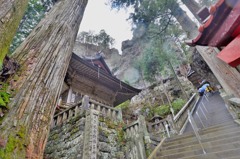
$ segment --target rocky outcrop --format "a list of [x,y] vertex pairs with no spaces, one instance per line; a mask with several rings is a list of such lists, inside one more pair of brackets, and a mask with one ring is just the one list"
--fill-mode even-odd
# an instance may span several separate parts
[[95,56],[97,52],[98,53],[101,53],[105,61],[112,72],[113,72],[119,69],[122,58],[117,49],[114,48],[110,49],[102,49],[101,47],[91,44],[84,44],[78,41],[76,41],[74,47],[73,52],[81,57],[87,56],[88,57]]
[[76,41],[74,47],[73,52],[81,57],[88,56],[94,56],[95,54],[100,52],[113,74],[119,79],[137,88],[143,88],[145,83],[144,82],[142,78],[141,74],[134,66],[134,60],[139,56],[140,56],[143,49],[143,47],[142,43],[144,43],[144,39],[138,38],[139,39],[133,38],[135,39],[123,41],[122,44],[122,55],[119,54],[118,50],[114,49],[102,49],[101,47],[91,44],[84,44],[80,42]]

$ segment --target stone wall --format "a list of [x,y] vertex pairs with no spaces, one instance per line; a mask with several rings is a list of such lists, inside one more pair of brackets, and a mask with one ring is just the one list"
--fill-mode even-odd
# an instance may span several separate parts
[[45,159],[90,159],[88,158],[97,159],[114,159],[124,158],[123,152],[121,152],[121,147],[119,143],[119,133],[122,129],[123,125],[122,126],[121,114],[119,117],[119,111],[115,112],[116,111],[112,108],[111,114],[107,106],[103,111],[103,105],[97,105],[90,102],[91,107],[92,109],[88,110],[84,110],[77,104],[66,110],[54,116],[50,133],[45,151]]
[[118,142],[118,137],[117,132],[116,130],[109,127],[108,126],[105,122],[104,123],[103,121],[99,123],[100,128],[99,129],[99,148],[98,159],[115,159],[120,158],[121,154],[120,146]]
[[148,145],[150,142],[150,138],[149,134],[147,130],[146,123],[144,116],[140,115],[138,118],[138,120],[134,122],[125,128],[125,134],[127,141],[126,148],[127,146],[126,158],[133,159],[146,159],[147,157],[146,151],[149,147]]
[[45,150],[45,159],[81,159],[83,154],[83,140],[84,136],[85,120],[85,115],[82,113],[75,117],[73,117],[69,120],[62,124],[54,127],[51,129],[47,144]]

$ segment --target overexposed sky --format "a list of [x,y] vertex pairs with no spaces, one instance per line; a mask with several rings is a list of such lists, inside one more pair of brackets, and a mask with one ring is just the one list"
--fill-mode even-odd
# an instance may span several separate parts
[[96,32],[94,33],[99,33],[100,30],[103,29],[113,38],[115,39],[115,43],[114,47],[119,50],[119,53],[121,53],[121,45],[122,41],[132,38],[131,25],[127,20],[128,16],[129,16],[127,12],[128,11],[122,10],[119,11],[115,10],[111,10],[110,6],[109,6],[105,4],[109,1],[107,0],[89,0],[87,6],[85,10],[84,16],[81,23],[79,32],[83,31],[87,31],[88,32],[90,30]]

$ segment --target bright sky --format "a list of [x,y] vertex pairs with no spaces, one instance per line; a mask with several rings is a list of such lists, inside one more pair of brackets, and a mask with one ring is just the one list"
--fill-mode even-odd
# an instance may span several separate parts
[[107,34],[108,34],[115,39],[115,43],[114,47],[119,50],[120,55],[121,53],[121,45],[122,41],[132,38],[131,25],[127,20],[128,16],[127,12],[124,10],[116,11],[118,10],[111,10],[110,6],[105,4],[107,4],[108,0],[107,0],[89,0],[87,6],[85,10],[84,16],[81,23],[79,32],[83,31],[87,31],[88,32],[90,30],[96,32],[94,33],[99,33],[100,30],[103,29],[105,30]]

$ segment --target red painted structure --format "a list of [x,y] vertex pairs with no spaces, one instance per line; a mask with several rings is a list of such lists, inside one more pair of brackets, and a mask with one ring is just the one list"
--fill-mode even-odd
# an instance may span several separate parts
[[194,39],[186,41],[187,44],[191,46],[199,45],[206,46],[211,46],[220,48],[225,47],[218,55],[217,57],[229,64],[230,66],[235,67],[239,65],[240,63],[240,37],[239,39],[240,31],[240,0],[219,0],[215,5],[210,7],[210,14],[206,20],[204,22],[199,28],[199,32],[198,36]]

